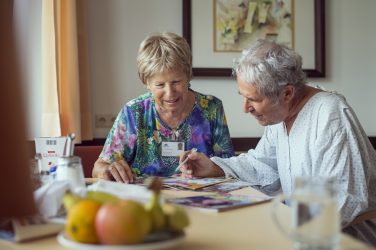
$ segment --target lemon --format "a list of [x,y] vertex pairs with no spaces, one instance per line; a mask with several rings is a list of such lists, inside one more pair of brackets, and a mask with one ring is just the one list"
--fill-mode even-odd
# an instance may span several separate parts
[[85,243],[98,243],[98,240],[95,227],[95,220],[97,212],[101,206],[99,202],[92,200],[86,200],[84,199],[75,204],[69,211],[65,228],[67,234],[74,240],[78,242]]

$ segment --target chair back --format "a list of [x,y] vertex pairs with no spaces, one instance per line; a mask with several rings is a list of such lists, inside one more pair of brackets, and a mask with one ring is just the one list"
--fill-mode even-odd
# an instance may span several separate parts
[[357,216],[350,224],[350,226],[352,226],[360,223],[367,220],[371,219],[376,218],[376,210],[371,210],[373,211],[368,211]]
[[94,165],[95,162],[98,158],[103,148],[103,146],[102,145],[98,146],[83,146],[79,145],[78,147],[77,144],[74,148],[74,154],[75,156],[79,156],[81,159],[84,172],[84,177],[87,178],[91,178],[92,176],[92,172]]

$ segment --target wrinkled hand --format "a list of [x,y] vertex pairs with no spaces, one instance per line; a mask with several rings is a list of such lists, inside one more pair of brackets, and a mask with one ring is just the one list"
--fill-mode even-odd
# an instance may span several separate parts
[[134,183],[134,182],[136,178],[127,162],[123,160],[121,160],[112,163],[106,166],[105,167],[102,172],[98,174],[98,178],[104,179],[107,180],[114,180],[118,182],[129,183]]
[[182,173],[182,177],[188,178],[199,177],[215,177],[224,176],[224,173],[220,167],[219,167],[210,160],[205,154],[197,152],[185,151],[180,157],[179,161],[181,162],[188,157],[189,160],[180,169]]

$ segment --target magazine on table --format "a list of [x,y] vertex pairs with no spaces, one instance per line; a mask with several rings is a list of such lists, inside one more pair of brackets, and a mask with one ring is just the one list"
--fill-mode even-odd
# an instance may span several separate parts
[[204,195],[200,196],[194,196],[178,198],[172,198],[167,200],[167,202],[177,204],[188,207],[193,209],[197,209],[210,212],[220,212],[234,209],[242,207],[249,206],[266,202],[271,200],[271,197],[267,196],[259,195],[248,195],[226,194],[221,194],[217,193],[217,194]]
[[[208,192],[226,193],[243,188],[251,186],[251,184],[247,182],[242,181],[232,178],[203,178],[199,179],[185,178],[178,176],[171,176],[173,177],[162,178],[164,188],[178,190],[190,190]],[[135,182],[136,185],[140,185],[144,186],[145,185],[144,181],[149,177],[143,176],[137,178]]]
[[13,219],[9,220],[3,225],[5,227],[0,227],[0,239],[15,242],[22,242],[28,240],[47,236],[56,234],[64,229],[64,219],[56,217],[57,218],[46,219],[39,215],[35,215],[17,219]]
[[172,177],[168,178],[164,178],[163,180],[163,184],[165,187],[181,189],[189,190],[193,190],[194,191],[203,189],[203,188],[222,183],[232,180],[231,178],[191,178],[175,177]]
[[242,181],[235,179],[231,179],[231,180],[214,185],[208,186],[201,189],[200,191],[207,192],[225,193],[233,191],[247,187],[250,187],[251,185],[250,183]]

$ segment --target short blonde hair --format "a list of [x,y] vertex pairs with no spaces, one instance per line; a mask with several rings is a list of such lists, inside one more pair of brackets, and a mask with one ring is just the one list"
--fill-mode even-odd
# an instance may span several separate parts
[[154,33],[144,39],[140,45],[137,58],[137,65],[139,77],[144,84],[147,84],[147,80],[155,75],[155,74],[164,72],[170,70],[180,70],[186,74],[189,81],[192,77],[192,57],[190,47],[186,40],[182,37],[170,32],[165,32],[163,33]]

